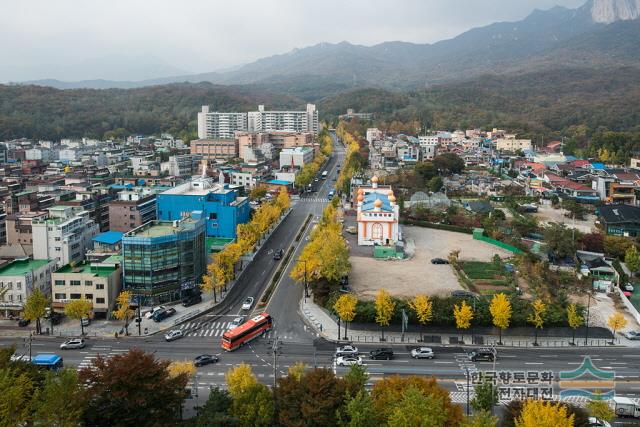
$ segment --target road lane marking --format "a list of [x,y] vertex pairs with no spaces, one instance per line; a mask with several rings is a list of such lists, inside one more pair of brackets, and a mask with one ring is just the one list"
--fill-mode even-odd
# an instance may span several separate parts
[[434,361],[435,364],[454,364],[454,362],[448,361]]

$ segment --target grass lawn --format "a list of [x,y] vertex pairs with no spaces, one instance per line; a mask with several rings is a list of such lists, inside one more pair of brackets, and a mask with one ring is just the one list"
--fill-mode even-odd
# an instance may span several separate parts
[[498,279],[496,280],[504,279],[506,271],[502,265],[497,266],[493,263],[473,261],[466,261],[461,264],[462,269],[469,278],[473,280],[485,280]]

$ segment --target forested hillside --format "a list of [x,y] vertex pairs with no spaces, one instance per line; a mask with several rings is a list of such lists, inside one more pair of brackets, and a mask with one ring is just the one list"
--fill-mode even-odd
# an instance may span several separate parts
[[193,84],[174,84],[131,89],[108,89],[104,90],[84,89],[61,90],[39,86],[12,86],[0,85],[0,140],[12,139],[21,137],[56,140],[66,137],[94,137],[101,138],[109,131],[119,130],[119,134],[141,133],[146,134],[168,131],[176,134],[189,129],[192,135],[196,125],[196,115],[202,105],[210,105],[212,110],[231,111],[256,110],[259,103],[271,108],[298,108],[303,106],[303,102],[297,99],[254,88],[213,85],[209,83]]

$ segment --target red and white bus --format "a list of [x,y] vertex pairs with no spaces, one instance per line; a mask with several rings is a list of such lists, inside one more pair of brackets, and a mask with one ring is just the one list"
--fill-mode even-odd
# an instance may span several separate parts
[[224,333],[222,339],[221,345],[224,350],[229,351],[233,351],[251,340],[270,330],[273,324],[272,316],[265,312],[249,320],[243,324],[235,328]]

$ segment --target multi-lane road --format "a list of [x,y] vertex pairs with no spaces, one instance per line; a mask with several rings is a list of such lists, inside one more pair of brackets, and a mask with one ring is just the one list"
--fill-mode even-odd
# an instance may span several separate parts
[[[336,141],[334,153],[324,168],[329,171],[327,180],[320,180],[317,191],[296,201],[291,212],[263,246],[244,272],[223,303],[212,312],[181,326],[184,330],[193,330],[184,338],[167,344],[161,334],[143,337],[109,338],[88,338],[86,347],[81,350],[59,351],[61,338],[37,338],[32,344],[33,353],[54,351],[63,354],[66,366],[86,367],[99,355],[107,357],[123,353],[132,348],[138,348],[155,353],[157,357],[175,360],[189,360],[203,353],[220,354],[220,363],[199,368],[196,381],[202,399],[210,386],[224,386],[224,374],[230,367],[243,362],[248,363],[261,381],[271,384],[276,376],[285,375],[288,367],[297,362],[302,362],[309,366],[328,367],[341,375],[346,368],[335,366],[333,357],[335,345],[320,338],[304,324],[299,313],[299,304],[304,292],[303,286],[289,278],[289,273],[306,242],[306,238],[328,202],[328,192],[334,187],[337,168],[344,161],[344,147]],[[359,345],[372,384],[387,375],[397,374],[404,375],[412,374],[433,376],[455,396],[465,393],[466,374],[481,371],[491,371],[519,373],[551,371],[557,381],[559,373],[578,369],[587,355],[596,367],[602,370],[616,372],[615,388],[618,394],[640,398],[640,354],[636,348],[556,348],[499,349],[496,362],[471,362],[466,358],[465,348],[452,346],[434,347],[436,358],[432,360],[415,360],[410,357],[411,346],[394,346],[395,359],[387,361],[369,360],[367,353],[381,344]],[[273,252],[283,248],[286,253],[292,245],[294,251],[265,310],[274,317],[274,327],[269,334],[232,353],[224,353],[220,348],[220,338],[231,319],[242,313],[241,304],[246,297],[252,296],[258,301],[282,260],[273,260]],[[22,339],[0,338],[0,345],[15,343],[24,351],[25,345]],[[295,236],[304,225],[303,237],[295,243]],[[559,391],[559,384],[554,380],[555,393]],[[305,225],[305,220],[310,214],[313,219]]]

